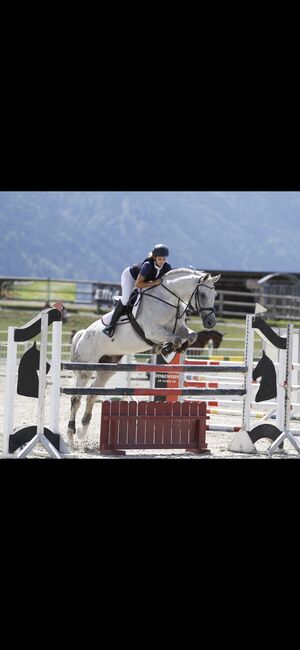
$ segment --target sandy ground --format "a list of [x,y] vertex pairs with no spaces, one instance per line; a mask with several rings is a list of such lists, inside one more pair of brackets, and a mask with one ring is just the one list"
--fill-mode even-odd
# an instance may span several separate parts
[[[128,451],[125,455],[136,458],[163,458],[167,456],[174,458],[192,458],[196,460],[222,458],[246,459],[287,458],[300,458],[300,456],[288,440],[284,441],[284,452],[276,452],[271,456],[266,452],[271,443],[266,440],[262,440],[255,444],[260,454],[241,454],[228,451],[228,445],[236,434],[232,432],[225,432],[207,431],[206,438],[210,454],[195,455],[179,450],[174,451],[170,450],[156,452],[152,450]],[[112,458],[120,460],[121,456],[101,456],[99,446],[101,407],[100,397],[95,404],[87,438],[83,441],[75,440],[74,448],[70,448],[69,458],[108,460]],[[36,424],[37,420],[37,399],[16,395],[14,415],[14,429]],[[68,439],[66,433],[70,407],[70,396],[62,395],[60,402],[60,416],[61,434],[67,445]],[[240,426],[240,416],[229,415],[231,416],[210,415],[209,426],[214,425]],[[0,444],[2,457],[4,399],[5,378],[2,374],[0,378]],[[28,455],[28,458],[49,458],[48,452],[41,445],[37,445]],[[50,387],[48,386],[46,393],[45,426],[49,426],[49,399]],[[85,396],[83,397],[77,416],[77,423],[79,424],[84,411]],[[73,378],[65,377],[62,383],[66,386],[73,386]],[[115,377],[110,380],[110,386],[120,385],[120,380]],[[292,423],[291,430],[299,427],[299,423]],[[252,428],[258,424],[258,420],[253,418]],[[138,381],[132,382],[132,386],[138,385]],[[274,425],[274,419],[269,421]],[[300,442],[300,438],[296,439]]]

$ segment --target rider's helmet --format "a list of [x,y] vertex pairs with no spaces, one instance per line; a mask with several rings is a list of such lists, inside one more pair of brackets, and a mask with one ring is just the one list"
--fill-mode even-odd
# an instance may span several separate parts
[[152,251],[153,256],[169,257],[169,251],[167,247],[163,244],[156,244]]

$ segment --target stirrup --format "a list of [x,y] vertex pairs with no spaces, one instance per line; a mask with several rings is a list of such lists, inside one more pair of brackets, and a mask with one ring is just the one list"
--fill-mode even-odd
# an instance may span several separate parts
[[114,327],[110,325],[109,325],[103,329],[103,333],[109,337],[112,337],[114,333]]

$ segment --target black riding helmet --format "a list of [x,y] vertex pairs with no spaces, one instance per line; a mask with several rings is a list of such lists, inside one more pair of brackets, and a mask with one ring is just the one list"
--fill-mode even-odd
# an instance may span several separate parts
[[163,244],[158,244],[153,248],[152,253],[155,256],[168,257],[169,255],[169,251],[167,247]]

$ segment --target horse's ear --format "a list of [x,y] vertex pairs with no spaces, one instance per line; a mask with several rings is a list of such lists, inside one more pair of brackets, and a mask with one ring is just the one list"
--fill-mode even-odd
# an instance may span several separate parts
[[221,274],[217,274],[219,275],[213,276],[212,275],[211,280],[214,284],[220,279],[221,275]]
[[203,283],[209,279],[210,277],[210,273],[206,273],[202,278],[201,280],[202,282]]

